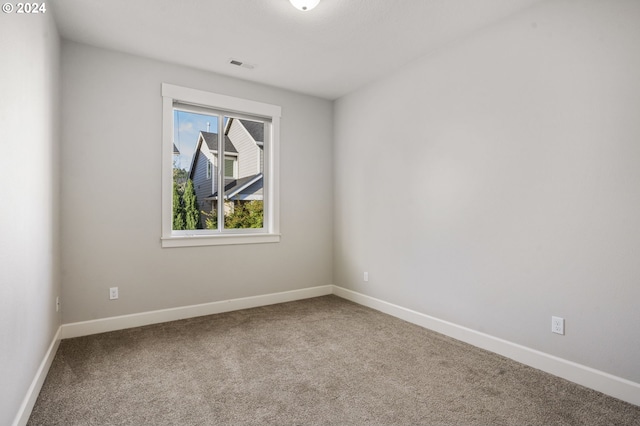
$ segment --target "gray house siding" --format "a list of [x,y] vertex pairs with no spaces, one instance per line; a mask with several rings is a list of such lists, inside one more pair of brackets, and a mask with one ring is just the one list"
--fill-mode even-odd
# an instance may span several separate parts
[[254,175],[261,172],[260,167],[260,149],[247,129],[243,126],[241,121],[234,119],[231,124],[228,130],[228,136],[232,141],[239,154],[238,159],[238,178],[240,179],[244,177]]
[[260,153],[259,151],[260,161],[260,172],[264,173],[264,148],[262,147],[260,147]]
[[212,178],[207,179],[206,172],[208,160],[207,157],[200,152],[196,157],[194,167],[193,173],[191,174],[200,209],[206,211],[210,211],[212,206],[211,202],[204,199],[210,197],[212,193],[214,172],[212,174]]

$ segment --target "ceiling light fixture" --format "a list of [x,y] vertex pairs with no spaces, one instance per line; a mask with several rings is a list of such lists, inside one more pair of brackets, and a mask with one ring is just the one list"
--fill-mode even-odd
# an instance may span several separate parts
[[316,7],[318,4],[320,0],[289,0],[292,5],[298,9],[302,11],[308,11]]

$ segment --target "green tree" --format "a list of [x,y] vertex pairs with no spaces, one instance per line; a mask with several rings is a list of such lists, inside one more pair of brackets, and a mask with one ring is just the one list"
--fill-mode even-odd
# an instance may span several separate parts
[[174,183],[173,188],[173,230],[184,230],[186,225],[185,218],[183,202],[180,192],[178,190],[178,185]]
[[187,170],[178,168],[177,169],[174,165],[173,172],[173,180],[175,185],[176,183],[178,187],[178,191],[181,193],[184,191],[185,185],[188,178],[188,174]]
[[[248,202],[244,201],[236,201],[233,205],[233,213],[227,214],[224,219],[225,229],[233,229],[262,228],[264,215],[263,208],[263,201],[259,200],[253,200]],[[202,211],[201,213],[205,218],[205,229],[217,229],[217,208],[210,212]]]
[[204,217],[205,219],[205,229],[217,229],[217,211],[218,210],[214,209],[210,212],[204,211],[201,211],[201,213]]
[[249,228],[263,228],[263,200],[253,200],[247,202],[239,201],[235,202],[233,213],[225,217],[225,228],[231,229],[232,228],[240,228],[244,229]]
[[186,229],[192,230],[193,229],[201,229],[200,213],[193,183],[191,179],[188,179],[186,184],[182,198],[184,205],[184,213],[186,225]]

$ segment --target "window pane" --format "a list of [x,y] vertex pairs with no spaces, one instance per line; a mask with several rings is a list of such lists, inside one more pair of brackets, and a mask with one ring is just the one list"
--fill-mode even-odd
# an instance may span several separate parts
[[226,157],[225,160],[225,177],[230,178],[235,178],[235,159],[230,157]]
[[216,185],[217,185],[215,160],[218,148],[218,116],[203,114],[174,109],[173,175],[174,179],[173,198],[173,213],[172,230],[191,230],[207,228],[217,229],[217,222],[213,214],[215,207]]
[[265,126],[263,122],[225,117],[226,123],[225,130],[229,140],[225,148],[228,154],[234,154],[225,159],[225,191],[224,214],[224,228],[231,229],[263,228],[264,216],[263,206],[264,196],[264,136]]

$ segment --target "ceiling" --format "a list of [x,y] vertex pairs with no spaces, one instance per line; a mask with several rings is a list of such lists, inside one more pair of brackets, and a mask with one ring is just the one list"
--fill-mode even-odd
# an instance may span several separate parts
[[[322,0],[316,8],[307,12],[298,11],[286,0],[57,0],[51,5],[62,37],[96,46],[171,62],[329,99],[335,99],[384,76],[404,65],[445,45],[492,24],[541,0]],[[253,69],[229,65],[230,58],[254,65]]]

